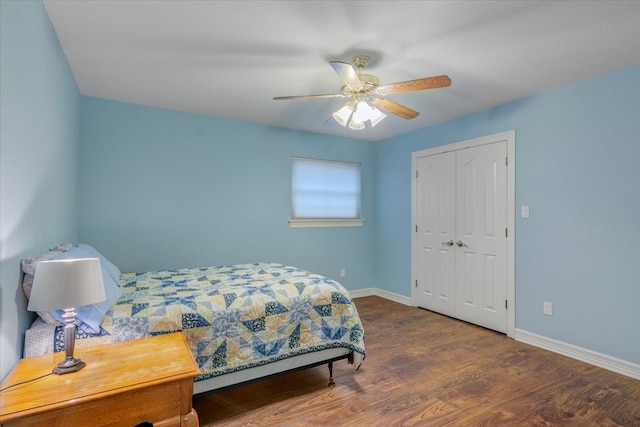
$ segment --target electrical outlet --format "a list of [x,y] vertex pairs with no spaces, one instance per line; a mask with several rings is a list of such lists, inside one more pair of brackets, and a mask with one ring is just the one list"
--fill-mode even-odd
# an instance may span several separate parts
[[341,268],[340,271],[340,277],[343,278],[346,276],[346,270],[345,268]]
[[550,302],[544,302],[543,309],[543,313],[550,316],[553,314],[552,303]]

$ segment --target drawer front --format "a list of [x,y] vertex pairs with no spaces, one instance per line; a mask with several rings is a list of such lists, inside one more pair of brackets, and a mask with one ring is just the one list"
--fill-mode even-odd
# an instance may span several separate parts
[[76,405],[40,414],[3,424],[6,427],[29,426],[37,426],[58,427],[74,425],[101,426],[122,426],[130,427],[146,421],[152,423],[170,419],[180,419],[181,407],[191,409],[191,395],[188,402],[180,402],[184,395],[181,391],[181,381],[176,381],[135,390],[115,394],[111,396],[88,402],[81,402]]

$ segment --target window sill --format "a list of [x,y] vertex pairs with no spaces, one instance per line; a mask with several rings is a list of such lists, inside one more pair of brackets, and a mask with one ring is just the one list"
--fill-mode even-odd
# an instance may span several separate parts
[[289,219],[290,228],[303,228],[326,227],[359,227],[363,226],[364,220],[358,219]]

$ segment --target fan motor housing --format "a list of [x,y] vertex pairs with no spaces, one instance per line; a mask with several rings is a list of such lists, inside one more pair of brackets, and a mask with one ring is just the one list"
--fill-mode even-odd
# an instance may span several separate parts
[[352,96],[353,95],[360,94],[366,96],[372,94],[376,90],[379,85],[379,79],[375,76],[368,74],[358,74],[358,76],[363,86],[363,87],[359,89],[355,89],[343,83],[342,88],[342,92],[346,95]]

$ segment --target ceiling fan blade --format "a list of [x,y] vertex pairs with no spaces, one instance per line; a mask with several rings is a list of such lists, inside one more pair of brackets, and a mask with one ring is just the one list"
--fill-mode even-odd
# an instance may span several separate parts
[[356,71],[352,65],[348,63],[337,61],[330,61],[329,63],[340,77],[345,84],[354,89],[361,89],[363,86],[360,80]]
[[380,86],[376,91],[377,94],[382,95],[386,95],[412,91],[416,91],[443,87],[447,87],[451,85],[451,81],[449,77],[445,75],[437,76],[401,82]]
[[342,94],[315,94],[317,95],[313,95],[291,96],[285,96],[273,97],[273,100],[284,100],[301,99],[324,98],[342,98],[346,96]]
[[375,98],[370,101],[372,105],[388,113],[394,114],[402,118],[407,120],[412,119],[418,116],[419,114],[418,112],[407,107],[390,100],[382,98]]

